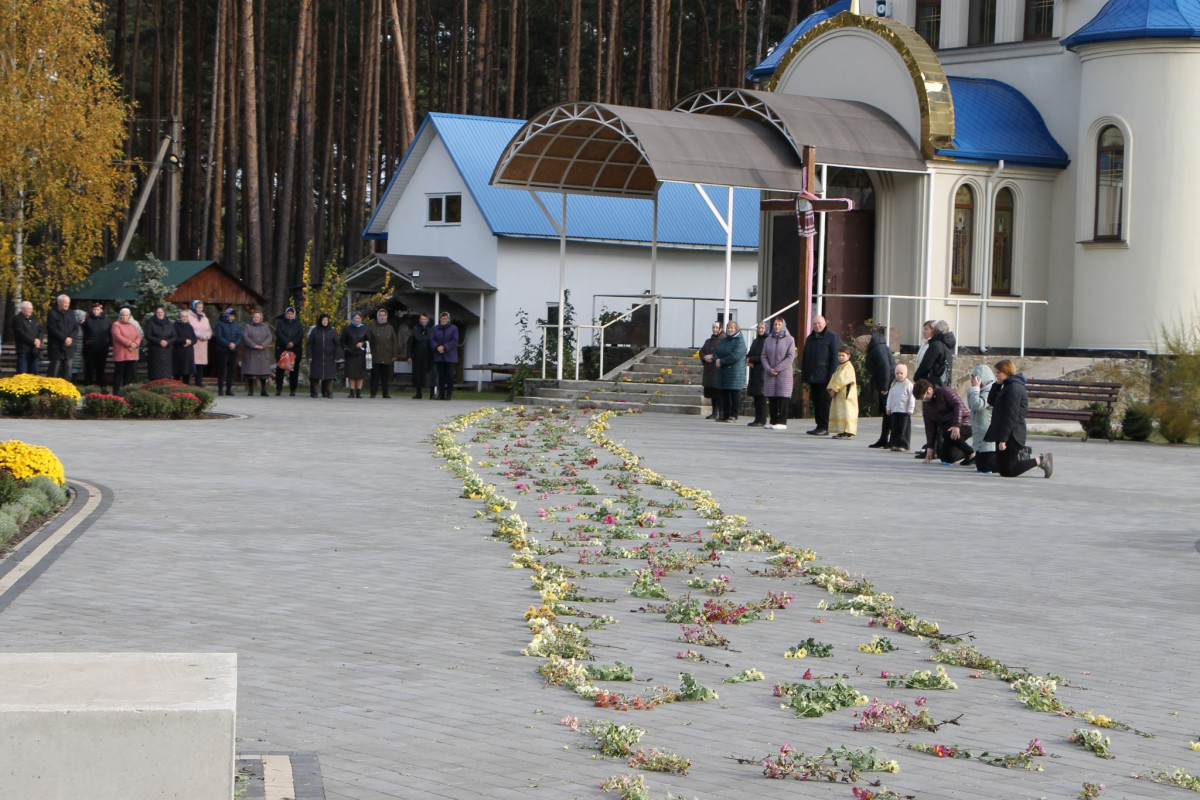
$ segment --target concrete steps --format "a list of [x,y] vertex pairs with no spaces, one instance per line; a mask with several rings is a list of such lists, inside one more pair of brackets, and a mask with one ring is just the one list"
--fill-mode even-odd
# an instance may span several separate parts
[[588,407],[610,410],[638,409],[649,413],[703,414],[702,366],[694,350],[676,349],[646,350],[609,380],[595,381],[550,380],[532,379],[526,381],[526,395],[516,401],[529,405]]

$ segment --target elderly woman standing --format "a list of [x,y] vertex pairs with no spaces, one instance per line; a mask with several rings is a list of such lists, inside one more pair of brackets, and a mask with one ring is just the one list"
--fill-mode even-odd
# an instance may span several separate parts
[[764,381],[764,393],[768,400],[770,408],[770,421],[765,427],[769,429],[786,430],[788,405],[793,391],[794,372],[793,367],[796,356],[795,340],[787,330],[786,322],[781,318],[777,318],[773,321],[771,334],[763,349]]
[[137,377],[136,372],[139,350],[142,340],[142,333],[133,320],[129,307],[121,307],[117,320],[112,323],[110,330],[114,365],[113,394],[119,394],[121,387],[136,382]]
[[345,374],[349,389],[348,397],[361,398],[361,391],[366,372],[366,355],[373,338],[370,330],[363,323],[363,315],[359,312],[354,312],[351,323],[344,328],[341,335],[341,342],[345,364]]
[[332,384],[336,377],[336,359],[341,348],[336,331],[332,326],[330,315],[322,313],[319,317],[316,324],[308,334],[306,345],[310,369],[309,379],[310,383],[310,396],[316,399],[319,386],[322,397],[332,398]]
[[144,330],[144,337],[148,347],[148,380],[170,379],[172,375],[172,348],[176,337],[175,324],[166,317],[165,308],[161,305],[155,308],[154,314],[146,323]]
[[699,350],[699,354],[702,362],[702,379],[703,397],[710,399],[711,412],[705,419],[718,419],[720,415],[720,393],[715,384],[717,372],[715,361],[716,348],[723,335],[721,323],[718,321],[713,323],[711,336],[703,343]]
[[749,378],[747,392],[753,399],[755,417],[753,421],[748,423],[748,427],[763,427],[766,423],[766,399],[764,393],[764,370],[762,362],[762,351],[768,337],[766,323],[761,321],[756,324],[756,337],[751,343],[747,352],[746,360],[749,371]]
[[215,330],[215,345],[214,352],[217,370],[218,395],[233,396],[232,387],[237,364],[238,348],[243,339],[243,331],[241,326],[236,320],[235,308],[229,307],[222,313]]
[[736,321],[730,320],[726,327],[726,334],[717,345],[714,361],[718,369],[715,385],[720,390],[721,412],[718,421],[725,422],[736,422],[740,411],[741,395],[746,386],[746,360],[747,346]]
[[195,342],[192,348],[195,364],[195,384],[203,387],[203,375],[209,362],[208,343],[213,337],[214,333],[212,326],[207,316],[204,312],[204,303],[199,300],[193,300],[187,313],[187,317],[195,333]]
[[1052,453],[1046,453],[1036,458],[1022,459],[1021,452],[1026,440],[1026,418],[1028,397],[1023,374],[1017,372],[1012,360],[1004,359],[994,365],[996,383],[988,395],[993,408],[991,425],[984,436],[984,440],[995,443],[997,452],[997,469],[1003,477],[1016,477],[1036,467],[1042,468],[1045,478],[1050,478],[1053,470]]
[[267,397],[267,381],[273,370],[274,362],[270,348],[273,338],[271,327],[264,323],[262,311],[255,311],[251,321],[243,328],[243,349],[242,372],[248,383],[248,396],[254,396],[254,382],[256,378],[260,381],[260,396]]
[[194,347],[197,340],[196,334],[189,320],[188,312],[181,310],[174,325],[176,338],[172,346],[172,374],[175,380],[185,384],[189,383],[190,378],[195,372],[196,367],[194,359],[195,352]]

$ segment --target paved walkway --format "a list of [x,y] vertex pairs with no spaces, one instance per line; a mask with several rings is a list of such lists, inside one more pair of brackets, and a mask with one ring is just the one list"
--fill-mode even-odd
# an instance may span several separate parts
[[[487,540],[491,523],[472,516],[480,504],[458,499],[460,483],[431,458],[428,437],[443,418],[476,407],[466,402],[222,398],[217,410],[248,414],[247,419],[189,422],[88,422],[0,420],[0,436],[50,446],[72,477],[111,488],[113,505],[0,614],[0,649],[7,651],[231,651],[239,653],[239,752],[315,752],[328,799],[598,797],[601,779],[630,769],[580,749],[588,740],[557,725],[563,715],[602,716],[562,689],[545,688],[520,650],[530,638],[520,614],[534,601],[526,571],[508,569],[508,546]],[[846,716],[796,721],[761,684],[720,685],[721,703],[680,704],[613,717],[651,729],[645,741],[697,759],[686,779],[646,773],[655,797],[794,797],[801,787],[771,780],[725,756],[763,757],[786,740],[809,752],[874,744],[905,765],[901,775],[882,775],[888,785],[923,797],[1075,797],[1082,775],[1111,784],[1104,797],[1178,797],[1180,790],[1125,777],[1157,763],[1200,773],[1200,755],[1186,746],[1200,737],[1200,698],[1190,684],[1200,657],[1199,448],[1040,439],[1055,451],[1056,477],[1007,480],[867,449],[876,423],[865,421],[857,441],[807,438],[799,424],[782,433],[649,413],[615,420],[611,433],[666,476],[711,490],[726,511],[869,579],[907,609],[941,622],[943,632],[971,632],[977,647],[1009,664],[1062,675],[1078,688],[1059,690],[1064,700],[1157,733],[1155,740],[1112,731],[1118,761],[1101,761],[1062,740],[1078,722],[1028,712],[996,681],[963,681],[942,716],[965,712],[971,724],[936,739],[1013,752],[1036,734],[1064,758],[1037,774],[973,767],[898,750],[895,735],[866,739],[850,731]],[[599,608],[622,622],[596,636],[603,661],[660,653],[653,682],[673,684],[682,663],[666,659],[678,646],[662,622],[629,612],[644,603],[612,588],[615,603]],[[765,670],[771,683],[795,666],[779,658],[780,643],[810,636],[818,590],[788,585],[798,601],[773,622],[738,626],[742,652],[729,661]],[[854,654],[828,667],[863,672],[863,692],[888,693],[871,673],[883,657]],[[870,638],[861,621],[842,614],[824,622],[831,634]],[[732,670],[697,664],[697,675],[714,687]],[[820,796],[850,797],[847,786],[811,787]],[[914,665],[927,653],[900,636]]]

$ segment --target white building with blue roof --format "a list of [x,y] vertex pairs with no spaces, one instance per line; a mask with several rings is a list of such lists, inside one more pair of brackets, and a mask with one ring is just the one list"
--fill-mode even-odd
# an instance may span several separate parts
[[[1200,119],[1200,1],[1180,0],[896,0],[884,3],[839,1],[801,21],[748,76],[770,92],[864,102],[883,110],[901,125],[926,156],[926,173],[826,168],[827,195],[856,197],[866,218],[853,222],[851,238],[831,229],[822,288],[826,294],[866,294],[893,298],[855,301],[827,297],[823,303],[855,318],[870,314],[878,322],[888,313],[907,344],[923,318],[944,318],[958,325],[959,345],[1102,350],[1155,350],[1160,325],[1192,315],[1200,291],[1193,188],[1200,178],[1200,154],[1187,144]],[[767,219],[764,238],[760,284],[770,298],[773,278],[792,260],[786,215]],[[772,250],[783,248],[782,267]],[[868,233],[874,246],[862,253]]]
[[[489,185],[499,157],[524,123],[520,120],[429,113],[367,225],[364,236],[385,242],[386,254],[446,257],[495,290],[444,291],[441,295],[482,316],[482,343],[475,328],[467,331],[465,364],[511,363],[522,349],[515,317],[522,309],[533,319],[555,317],[559,293],[560,241],[553,221],[561,211],[561,195],[499,188]],[[587,324],[603,312],[630,309],[652,287],[662,298],[661,345],[691,347],[704,340],[724,303],[726,235],[693,185],[664,184],[658,198],[656,275],[651,276],[651,245],[654,238],[653,202],[625,197],[571,195],[567,202],[566,283],[578,324]],[[759,192],[741,189],[734,193],[731,315],[745,323],[755,321],[759,214]]]

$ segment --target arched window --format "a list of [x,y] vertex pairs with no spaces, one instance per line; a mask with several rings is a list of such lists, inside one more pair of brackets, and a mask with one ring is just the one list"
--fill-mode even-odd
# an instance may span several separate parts
[[1053,22],[1054,0],[1025,0],[1025,23],[1024,38],[1028,40],[1050,38],[1053,34]]
[[1012,273],[1014,230],[1014,212],[1015,204],[1013,192],[1007,187],[1000,190],[996,195],[993,229],[993,253],[991,293],[995,295],[1012,295]]
[[916,31],[935,51],[939,46],[942,5],[941,0],[917,0],[917,18]]
[[995,42],[996,9],[996,0],[970,0],[968,15],[968,46],[991,44]]
[[1125,147],[1123,134],[1119,128],[1110,125],[1101,130],[1097,140],[1095,217],[1094,240],[1122,240],[1122,221]]
[[951,270],[951,292],[969,293],[971,289],[973,240],[974,234],[974,193],[969,185],[963,185],[956,191],[953,218],[952,257]]

